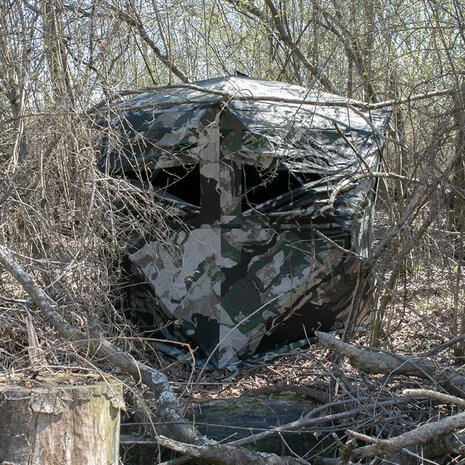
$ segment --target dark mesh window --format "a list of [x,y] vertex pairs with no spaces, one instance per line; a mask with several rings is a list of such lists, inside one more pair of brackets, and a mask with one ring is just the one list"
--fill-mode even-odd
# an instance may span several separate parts
[[[243,212],[263,203],[274,199],[279,196],[287,193],[302,186],[307,183],[321,179],[321,175],[305,173],[298,173],[292,172],[286,169],[276,169],[262,168],[258,166],[243,164],[242,182],[243,190],[242,208]],[[292,202],[295,196],[291,195],[288,198],[288,202]]]
[[161,190],[165,193],[169,194],[193,205],[200,206],[200,173],[198,165],[184,165],[182,166],[171,167],[158,170],[152,175],[152,183],[155,188]]

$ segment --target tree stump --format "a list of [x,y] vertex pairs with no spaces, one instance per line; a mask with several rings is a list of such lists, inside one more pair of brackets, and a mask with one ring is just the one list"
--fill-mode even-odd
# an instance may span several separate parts
[[[52,380],[38,382],[26,380],[19,384],[0,382],[0,464],[29,465],[118,465],[119,445],[120,411],[123,406],[122,385],[116,381],[104,382],[100,381],[87,384],[89,380],[78,379],[77,384],[65,384]],[[71,378],[72,382],[76,383],[75,379]]]

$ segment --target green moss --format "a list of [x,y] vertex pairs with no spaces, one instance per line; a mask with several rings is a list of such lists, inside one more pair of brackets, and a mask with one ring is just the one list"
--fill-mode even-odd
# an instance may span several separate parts
[[287,392],[289,393],[274,394],[269,397],[284,399],[298,400],[299,398],[295,393]]
[[237,410],[239,407],[239,406],[236,402],[232,401],[233,402],[228,403],[225,408],[230,412]]

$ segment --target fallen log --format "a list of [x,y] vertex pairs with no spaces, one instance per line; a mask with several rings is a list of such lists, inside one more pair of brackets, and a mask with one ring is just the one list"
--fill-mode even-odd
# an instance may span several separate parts
[[306,461],[291,457],[281,457],[275,454],[263,453],[257,453],[246,449],[228,445],[222,445],[213,442],[209,444],[197,445],[183,443],[160,435],[157,439],[160,445],[171,449],[179,453],[220,465],[227,463],[236,464],[261,465],[309,465]]

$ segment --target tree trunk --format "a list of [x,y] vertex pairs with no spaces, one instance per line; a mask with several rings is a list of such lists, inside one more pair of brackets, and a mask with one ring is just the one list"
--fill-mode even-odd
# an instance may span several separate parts
[[[119,456],[119,443],[120,409],[123,404],[122,395],[122,384],[115,382],[100,382],[90,385],[58,385],[56,381],[48,382],[26,380],[25,385],[0,383],[0,460],[0,464],[9,463],[16,465],[82,465],[86,464],[101,465],[117,465]],[[38,386],[28,388],[33,383]]]

